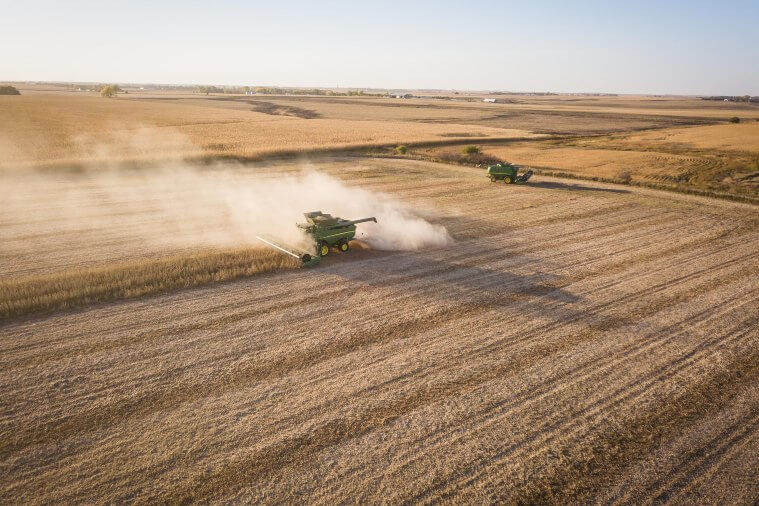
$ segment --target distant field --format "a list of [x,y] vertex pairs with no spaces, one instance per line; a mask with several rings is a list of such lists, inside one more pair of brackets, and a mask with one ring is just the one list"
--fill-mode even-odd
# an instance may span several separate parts
[[[656,185],[663,188],[730,196],[746,200],[759,199],[759,108],[755,105],[707,101],[688,98],[492,95],[498,103],[482,103],[482,96],[467,94],[458,97],[405,99],[362,97],[206,95],[135,90],[108,100],[91,93],[39,86],[22,87],[22,97],[0,97],[0,168],[24,167],[99,168],[125,164],[142,165],[166,161],[227,159],[258,160],[279,156],[310,157],[324,152],[386,149],[402,144],[413,147],[408,154],[452,159],[467,144],[480,144],[486,155],[574,177]],[[726,123],[733,115],[743,119],[741,124]]]
[[596,144],[618,147],[643,150],[647,149],[654,150],[728,151],[755,155],[759,155],[759,120],[737,124],[724,124],[708,126],[681,128],[674,128],[636,133],[619,137],[598,140]]
[[662,181],[673,180],[682,174],[697,168],[708,170],[711,162],[706,159],[656,152],[625,151],[557,146],[551,147],[520,143],[507,146],[485,147],[485,153],[519,164],[523,164],[532,167],[552,168],[581,176],[594,176],[608,179],[623,178],[626,174],[635,180],[645,180]]
[[[740,124],[726,124],[658,129],[639,132],[619,132],[607,135],[586,136],[530,142],[484,143],[481,147],[485,155],[531,167],[582,178],[597,178],[624,183],[629,182],[655,185],[659,187],[687,191],[691,190],[736,197],[759,202],[759,121]],[[414,151],[422,155],[450,159],[459,152],[453,147],[431,147]]]
[[596,134],[709,123],[724,121],[736,115],[747,120],[759,119],[759,107],[746,104],[728,104],[690,99],[617,98],[607,97],[593,99],[559,97],[545,98],[524,96],[496,97],[499,103],[485,103],[470,96],[468,100],[398,99],[350,97],[284,96],[164,96],[150,95],[142,98],[162,102],[171,101],[211,108],[216,108],[297,116],[302,115],[323,119],[389,121],[406,121],[430,123],[456,123],[486,127],[527,130],[534,132],[559,135]]
[[501,139],[530,137],[535,135],[523,130],[495,128],[449,123],[441,124],[407,121],[349,120],[322,118],[306,119],[285,114],[274,114],[223,107],[224,101],[216,101],[221,107],[209,107],[182,102],[128,99],[124,98],[109,99],[71,94],[38,94],[18,97],[0,97],[0,167],[37,166],[95,165],[99,163],[143,162],[183,158],[220,157],[236,157],[252,159],[286,153],[304,153],[334,149],[360,148],[399,143],[435,142],[477,138]]

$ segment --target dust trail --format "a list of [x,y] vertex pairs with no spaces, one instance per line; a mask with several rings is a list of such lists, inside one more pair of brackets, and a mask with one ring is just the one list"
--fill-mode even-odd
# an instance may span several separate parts
[[292,224],[297,221],[303,221],[303,212],[318,210],[348,219],[377,217],[377,224],[370,222],[359,225],[357,235],[374,249],[389,250],[413,250],[422,248],[443,246],[453,241],[444,227],[433,224],[418,215],[411,209],[388,195],[346,185],[338,179],[318,172],[306,172],[298,175],[257,182],[242,188],[235,189],[227,196],[228,208],[239,214],[238,219],[243,222],[246,230],[255,230],[287,241],[303,243],[302,237],[296,236],[300,233]]
[[265,234],[285,243],[309,250],[314,245],[294,223],[304,221],[303,212],[318,210],[349,219],[375,216],[379,223],[360,224],[358,236],[373,248],[388,250],[407,250],[445,245],[452,241],[445,228],[428,222],[408,207],[387,195],[349,186],[337,179],[314,171],[306,171],[296,174],[262,173],[240,165],[226,164],[204,169],[178,164],[170,168],[133,170],[119,169],[52,174],[18,173],[1,175],[0,196],[4,204],[0,210],[0,232],[7,239],[0,248],[0,253],[10,253],[15,250],[35,248],[50,250],[83,232],[93,239],[92,248],[101,247],[110,242],[125,245],[119,247],[158,250],[170,248],[219,247],[260,244],[254,237]]

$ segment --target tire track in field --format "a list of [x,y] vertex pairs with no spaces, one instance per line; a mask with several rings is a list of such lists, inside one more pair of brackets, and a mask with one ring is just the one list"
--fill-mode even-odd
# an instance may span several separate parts
[[[451,263],[466,260],[466,264],[455,264],[477,266],[490,263],[493,259],[502,257],[502,250],[498,249],[480,250],[474,254],[466,252],[446,257]],[[232,305],[228,304],[220,305],[210,310],[217,309],[225,313],[224,318],[231,318],[230,311],[242,307],[257,306],[247,314],[251,316],[262,314],[275,307],[277,303],[265,308],[258,308],[259,302],[254,299]],[[404,273],[404,277],[396,277],[380,285],[374,282],[375,286],[391,286],[399,284],[423,275],[427,277],[438,272],[431,271],[428,265],[422,264],[416,271],[408,270]],[[339,288],[326,286],[318,288],[319,295],[308,295],[288,301],[292,305],[305,305],[314,303],[322,296],[334,296],[339,292]],[[567,233],[566,237],[562,236],[549,239],[545,244],[552,244],[554,250],[560,245],[570,244],[574,241],[572,233]],[[614,243],[618,239],[610,237],[603,242],[591,244],[579,250],[575,249],[572,253],[580,253],[593,250],[608,244]],[[540,243],[531,243],[530,245],[510,250],[511,255],[520,255],[535,249],[545,247]],[[636,243],[637,239],[644,237],[651,239],[652,235],[648,230],[635,227],[638,234],[625,238],[625,242]],[[174,333],[200,329],[197,325],[188,327],[180,325],[170,328],[167,332]],[[88,334],[81,334],[63,337],[55,341],[46,341],[47,344],[56,344],[62,341],[74,341]],[[567,254],[560,251],[549,256],[535,260],[531,263],[553,260]],[[209,318],[202,326],[210,326],[220,323],[228,323],[235,320],[226,320]],[[24,363],[18,356],[9,362],[0,362],[0,366],[11,367]],[[618,233],[633,227],[629,224],[620,224],[618,229],[615,225],[613,232]],[[134,324],[130,322],[109,329],[129,328]],[[5,352],[16,352],[22,350],[23,346],[15,348],[6,348]],[[669,228],[656,233],[655,237],[669,233]],[[138,337],[131,337],[130,345],[140,340]],[[169,322],[178,320],[167,316],[164,321]],[[524,263],[518,264],[524,266],[529,265],[526,258]],[[556,240],[561,238],[567,240],[560,242]],[[89,347],[86,352],[94,351]],[[676,224],[671,230],[677,229]],[[620,254],[619,249],[614,254]],[[586,263],[593,261],[586,259]],[[190,315],[195,316],[193,311]]]
[[[212,384],[200,385],[190,384],[169,392],[157,392],[148,396],[144,400],[136,399],[126,399],[106,410],[102,410],[88,422],[83,423],[68,419],[47,426],[45,434],[64,436],[71,433],[77,427],[93,425],[98,426],[108,420],[145,415],[144,407],[141,411],[139,406],[147,406],[151,408],[149,412],[159,409],[168,409],[173,408],[185,402],[200,398],[214,391],[216,383],[222,384],[234,388],[265,377],[266,373],[255,367],[232,374],[232,378],[224,377],[219,381]],[[354,341],[359,346],[384,341],[383,336],[396,336],[400,334],[389,329],[380,328],[375,334],[368,333],[366,339]],[[430,320],[438,323],[456,318],[457,313],[449,310]],[[562,325],[557,325],[553,327],[541,327],[536,330],[543,331],[553,330]],[[303,359],[296,359],[292,361],[286,360],[282,363],[293,363],[304,364]],[[349,353],[358,348],[349,346],[343,349],[343,353]],[[406,333],[411,332],[414,327],[405,326],[402,331]],[[305,356],[310,357],[318,356],[318,349]],[[584,317],[581,313],[571,319],[575,321]],[[224,357],[212,357],[208,361],[218,360]],[[696,276],[701,273],[694,273],[685,278]],[[162,402],[161,399],[171,399],[168,403]],[[614,305],[622,301],[608,303],[607,305]],[[320,355],[327,358],[335,358],[330,355]],[[731,260],[731,263],[738,262],[740,258]],[[422,325],[418,321],[410,325]],[[723,269],[730,264],[722,264]],[[589,310],[586,316],[595,311]],[[632,296],[636,297],[642,295],[638,293]],[[155,354],[161,354],[159,349]],[[288,373],[293,369],[287,368]],[[704,259],[704,254],[699,256]],[[445,316],[450,313],[450,317]]]
[[681,396],[671,399],[652,412],[643,413],[623,429],[619,428],[606,431],[598,436],[599,445],[607,450],[603,452],[596,451],[584,456],[578,455],[575,461],[566,464],[541,477],[526,489],[518,490],[516,494],[508,494],[508,501],[523,503],[541,503],[592,502],[596,490],[602,489],[604,484],[625,471],[629,463],[648,453],[665,439],[681,432],[696,419],[727,408],[743,389],[759,381],[759,363],[754,356],[738,356],[732,364],[688,390]]
[[636,498],[637,501],[644,500],[651,503],[660,503],[672,500],[678,492],[685,489],[698,477],[713,467],[718,466],[721,461],[730,456],[730,452],[738,447],[751,437],[759,433],[759,415],[755,409],[752,417],[747,420],[741,420],[732,425],[710,441],[706,446],[695,449],[682,457],[682,463],[664,480],[659,480],[644,492],[645,496]]
[[[656,385],[665,382],[709,355],[714,347],[722,345],[733,344],[733,341],[750,336],[750,330],[737,335],[726,338],[721,335],[699,345],[674,361],[667,363],[645,376],[618,388],[611,394],[594,402],[577,413],[570,413],[563,420],[544,425],[539,432],[522,441],[515,443],[506,450],[488,458],[484,466],[480,467],[475,465],[473,474],[466,481],[453,484],[447,484],[447,488],[438,496],[431,494],[437,499],[449,500],[460,490],[473,486],[479,481],[488,479],[489,470],[497,467],[507,459],[516,458],[530,450],[523,445],[530,444],[533,449],[531,457],[535,458],[535,453],[541,453],[543,448],[549,445],[560,435],[565,438],[570,437],[579,430],[589,431],[593,427],[588,425],[595,415],[619,406],[624,403],[635,404],[635,400],[642,397]],[[749,320],[749,325],[756,325],[759,321],[759,316]]]
[[[502,301],[498,301],[499,304],[503,302]],[[545,292],[545,290],[541,290],[544,292]]]
[[[684,328],[687,321],[691,327],[707,321],[709,316],[699,315],[697,321],[681,320],[665,328],[655,330],[613,355],[596,362],[589,362],[583,363],[564,373],[548,379],[536,389],[526,394],[505,400],[476,413],[469,413],[467,421],[467,432],[460,434],[453,440],[443,427],[437,431],[438,436],[428,448],[433,450],[439,443],[451,444],[473,432],[486,429],[486,423],[493,423],[496,418],[526,403],[535,402],[545,398],[561,388],[571,388],[574,384],[587,379],[588,375],[595,374],[603,374],[603,371],[614,370],[621,363],[631,359],[632,354],[640,354],[655,346],[674,340],[685,332]],[[504,371],[520,371],[520,368],[510,364],[504,367]],[[414,458],[409,461],[403,461],[403,466],[413,465]],[[546,343],[546,347],[553,348],[553,343]],[[533,335],[527,335],[525,339],[531,339]],[[573,342],[572,347],[577,346],[579,342]],[[730,308],[719,314],[730,312]],[[414,444],[418,444],[423,440],[416,440]],[[415,497],[414,502],[423,498]],[[590,368],[592,372],[584,372]],[[401,454],[396,458],[402,458]],[[455,357],[452,362],[456,362]]]
[[[397,418],[422,406],[451,396],[503,374],[501,370],[487,370],[470,378],[455,378],[443,384],[435,384],[433,393],[428,394],[426,390],[412,392],[408,397],[394,401],[390,406],[383,406],[352,419],[337,419],[329,420],[314,433],[306,434],[284,442],[280,441],[267,448],[264,455],[255,456],[226,470],[220,475],[196,486],[192,491],[187,490],[171,497],[170,501],[180,501],[186,497],[208,497],[214,489],[233,485],[228,476],[235,476],[237,480],[249,481],[285,465],[293,465],[308,458],[319,450],[349,439],[359,437]],[[514,364],[509,364],[505,370],[514,371]],[[295,459],[295,454],[302,454],[299,458]],[[231,491],[224,489],[225,494]]]

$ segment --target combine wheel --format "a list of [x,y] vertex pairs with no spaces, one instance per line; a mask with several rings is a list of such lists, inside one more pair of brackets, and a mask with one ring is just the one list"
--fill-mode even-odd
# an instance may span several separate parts
[[340,251],[343,252],[347,252],[349,249],[349,245],[347,241],[342,241],[338,246]]
[[503,180],[505,184],[509,184],[513,182],[512,181],[511,177],[507,175],[506,177],[505,175]]
[[329,246],[326,242],[322,242],[319,246],[319,252],[320,256],[325,256],[329,254]]
[[490,182],[496,182],[497,180],[495,176],[490,176],[490,178],[488,178],[492,181]]

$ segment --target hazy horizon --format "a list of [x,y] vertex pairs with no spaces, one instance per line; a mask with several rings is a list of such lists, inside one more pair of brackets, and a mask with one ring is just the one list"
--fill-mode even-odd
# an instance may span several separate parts
[[307,85],[299,86],[292,86],[273,83],[220,83],[208,82],[186,83],[156,82],[134,82],[101,80],[79,81],[51,80],[47,81],[39,80],[0,80],[0,83],[17,84],[22,83],[40,85],[44,84],[57,85],[96,85],[115,84],[128,88],[134,86],[176,87],[180,88],[185,87],[213,86],[225,88],[240,88],[244,87],[255,88],[265,88],[339,90],[389,91],[452,92],[492,94],[501,93],[518,95],[541,94],[570,95],[594,95],[627,96],[676,97],[725,96],[744,96],[747,94],[727,94],[723,93],[715,94],[685,94],[663,93],[621,93],[601,91],[582,91],[560,92],[552,90],[525,90],[475,89],[417,88],[360,87],[347,87],[311,86]]
[[257,86],[439,90],[669,95],[759,95],[759,37],[753,25],[759,17],[759,2],[744,1],[716,4],[709,2],[644,2],[620,6],[595,1],[576,6],[551,1],[529,4],[479,1],[459,4],[453,2],[385,3],[369,6],[335,1],[329,9],[309,3],[255,6],[228,1],[213,5],[170,1],[159,5],[142,1],[114,7],[88,1],[61,4],[47,0],[38,2],[33,10],[18,3],[5,2],[0,20],[0,40],[9,51],[0,65],[0,80],[27,82],[107,82],[146,84]]

